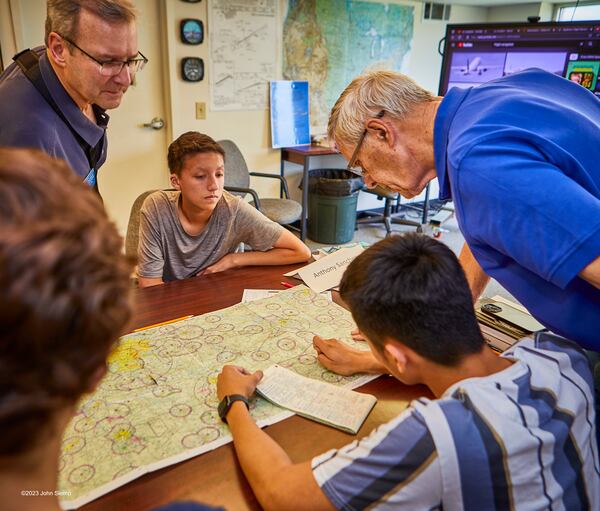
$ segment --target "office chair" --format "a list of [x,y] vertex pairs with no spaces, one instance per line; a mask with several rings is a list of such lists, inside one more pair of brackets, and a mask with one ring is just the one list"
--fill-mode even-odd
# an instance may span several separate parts
[[[282,225],[288,225],[300,219],[302,207],[298,202],[289,199],[289,194],[287,182],[284,177],[277,174],[273,174],[254,172],[249,172],[245,159],[235,143],[229,140],[220,140],[219,145],[225,150],[225,190],[242,197],[249,193],[253,199],[252,204],[268,218]],[[259,198],[255,190],[249,187],[250,181],[250,176],[278,179],[281,183],[285,198]]]
[[[357,224],[374,224],[383,223],[386,230],[386,237],[392,233],[391,224],[398,224],[416,227],[416,231],[420,233],[423,231],[421,222],[405,219],[403,213],[398,212],[400,200],[400,194],[392,191],[382,186],[378,185],[374,188],[370,189],[365,186],[362,191],[377,195],[379,200],[384,200],[384,209],[383,214],[376,212],[368,211],[364,212],[368,217],[357,219]],[[392,205],[395,200],[396,204]]]
[[146,197],[158,190],[148,190],[139,195],[135,200],[132,206],[128,223],[125,241],[125,251],[127,256],[133,257],[137,257],[137,252],[139,241],[140,210]]

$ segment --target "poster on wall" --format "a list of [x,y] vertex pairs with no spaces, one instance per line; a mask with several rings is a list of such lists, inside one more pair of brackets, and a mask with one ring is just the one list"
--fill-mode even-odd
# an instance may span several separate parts
[[308,2],[289,0],[283,26],[283,78],[287,80],[307,80],[310,85],[310,114],[311,124],[317,132],[326,126],[329,113],[339,95],[352,79],[367,70],[388,69],[406,72],[413,38],[414,6],[352,0],[315,0]]
[[278,25],[277,0],[211,0],[208,4],[208,30],[210,37],[210,103],[212,111],[235,110],[266,110],[268,99],[268,82],[276,78],[276,68],[278,60]]
[[278,148],[310,144],[309,107],[309,86],[307,81],[270,81],[270,110],[271,132],[271,144],[273,148]]

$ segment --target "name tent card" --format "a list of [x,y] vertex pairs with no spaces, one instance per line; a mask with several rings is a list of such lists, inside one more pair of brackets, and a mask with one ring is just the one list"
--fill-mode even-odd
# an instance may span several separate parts
[[307,286],[317,293],[333,288],[339,285],[343,274],[349,263],[364,250],[362,246],[358,245],[352,248],[342,249],[312,263],[298,270],[297,273]]

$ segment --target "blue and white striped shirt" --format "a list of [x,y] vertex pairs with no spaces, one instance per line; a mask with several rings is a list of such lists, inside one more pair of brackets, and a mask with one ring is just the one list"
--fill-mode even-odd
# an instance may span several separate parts
[[515,361],[509,368],[486,377],[466,379],[451,386],[439,400],[418,399],[397,418],[374,431],[371,435],[339,450],[333,450],[313,459],[313,473],[319,485],[336,508],[345,510],[382,509],[504,510],[508,509],[531,510],[547,509],[560,510],[600,509],[600,476],[595,431],[592,376],[587,359],[578,346],[556,336],[541,334],[534,339],[524,339],[502,355]]

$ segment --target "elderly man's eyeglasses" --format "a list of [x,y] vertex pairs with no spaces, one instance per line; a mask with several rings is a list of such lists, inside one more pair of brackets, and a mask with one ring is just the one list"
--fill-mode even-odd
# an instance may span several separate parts
[[137,72],[142,70],[144,66],[148,63],[148,59],[140,52],[138,52],[139,58],[138,57],[124,61],[100,61],[88,53],[68,38],[61,36],[65,41],[77,49],[100,66],[100,74],[107,77],[119,75],[126,64],[131,76],[135,75]]
[[[361,176],[363,175],[363,171],[361,167],[356,167],[356,161],[358,158],[358,154],[360,150],[369,129],[365,128],[361,135],[353,152],[347,166],[347,170]],[[383,109],[373,117],[379,119],[385,115],[385,111]]]

